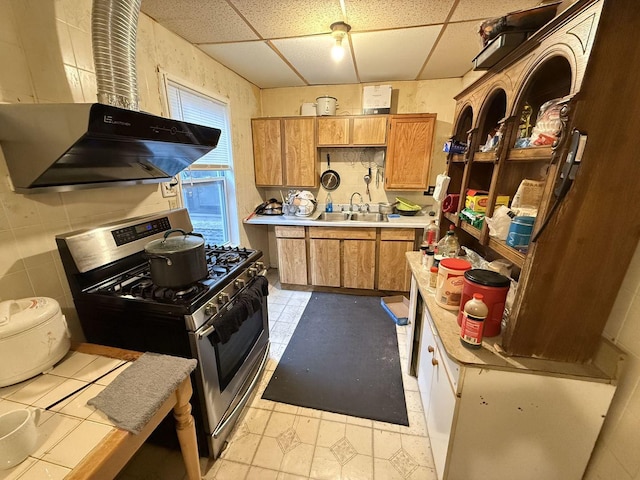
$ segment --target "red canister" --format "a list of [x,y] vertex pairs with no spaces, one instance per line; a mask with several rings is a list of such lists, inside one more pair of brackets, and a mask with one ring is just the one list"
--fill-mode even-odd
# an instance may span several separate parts
[[460,308],[457,319],[458,325],[462,324],[463,311],[465,303],[471,299],[474,293],[479,293],[483,295],[483,300],[488,308],[488,314],[484,323],[483,337],[491,337],[499,335],[501,331],[501,322],[505,306],[506,299],[510,284],[510,278],[493,271],[481,269],[471,269],[464,272],[464,278]]

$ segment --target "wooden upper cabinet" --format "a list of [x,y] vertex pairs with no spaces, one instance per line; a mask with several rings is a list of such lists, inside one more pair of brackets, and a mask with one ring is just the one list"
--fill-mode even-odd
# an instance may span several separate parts
[[377,145],[384,146],[386,143],[386,136],[388,115],[373,115],[371,116],[344,116],[318,117],[317,121],[318,129],[318,146],[356,146],[367,145],[373,146]]
[[281,186],[284,184],[282,154],[282,138],[281,123],[280,119],[252,119],[253,145],[255,172],[255,182],[257,186]]
[[315,118],[264,118],[252,119],[252,130],[254,157],[255,177],[256,186],[317,187],[318,180],[317,165],[317,156],[315,144]]
[[428,186],[436,118],[436,114],[418,114],[414,115],[394,115],[390,116],[385,178],[385,190],[426,190]]
[[315,145],[315,118],[286,118],[283,120],[284,126],[284,159],[285,185],[289,186],[306,187],[318,187],[317,157],[317,153]]

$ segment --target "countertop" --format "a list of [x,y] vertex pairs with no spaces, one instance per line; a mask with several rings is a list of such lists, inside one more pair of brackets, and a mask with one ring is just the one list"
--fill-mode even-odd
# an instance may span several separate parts
[[[87,405],[87,401],[98,394],[138,357],[141,353],[88,344],[77,344],[49,371],[14,385],[0,388],[0,414],[16,409],[28,407],[42,409],[38,425],[39,439],[37,449],[25,460],[14,468],[0,472],[0,479],[16,479],[20,478],[58,480],[76,478],[112,478],[122,465],[130,458],[176,402],[176,398],[173,394],[139,435],[134,435],[118,428],[99,410]],[[104,374],[122,363],[121,367],[81,391],[48,410],[43,410],[49,405]],[[192,446],[195,457],[195,472],[189,478],[200,478],[194,429]]]
[[520,357],[506,356],[501,347],[502,336],[483,338],[482,348],[476,350],[468,349],[461,345],[459,338],[460,329],[457,323],[457,311],[446,310],[435,303],[434,295],[427,290],[429,273],[426,268],[421,265],[421,252],[407,252],[406,257],[420,293],[428,309],[447,354],[452,360],[462,365],[466,365],[480,368],[487,367],[510,370],[515,369],[533,372],[541,372],[556,375],[582,378],[588,377],[594,380],[609,383],[617,377],[619,363],[623,358],[623,353],[610,342],[603,339],[601,346],[592,363],[586,364],[579,364],[553,361],[530,357]]
[[427,227],[437,217],[424,214],[420,214],[413,216],[399,216],[399,218],[389,218],[388,221],[376,222],[354,221],[349,220],[343,221],[329,221],[317,220],[323,211],[319,208],[314,214],[308,217],[304,217],[277,215],[255,215],[250,218],[244,219],[243,223],[247,224],[266,225],[308,226],[339,227],[357,227],[361,228],[365,227],[396,228],[405,228],[422,229]]

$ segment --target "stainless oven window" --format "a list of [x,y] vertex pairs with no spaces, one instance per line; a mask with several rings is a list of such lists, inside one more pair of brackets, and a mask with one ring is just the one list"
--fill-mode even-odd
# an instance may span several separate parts
[[218,373],[219,385],[221,393],[227,387],[251,351],[257,340],[263,331],[263,310],[260,309],[244,321],[238,331],[232,335],[227,343],[217,343],[214,348]]

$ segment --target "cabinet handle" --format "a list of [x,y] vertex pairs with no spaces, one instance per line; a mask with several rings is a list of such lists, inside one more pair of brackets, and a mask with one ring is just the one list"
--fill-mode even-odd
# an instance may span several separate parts
[[428,345],[428,349],[427,349],[429,353],[433,353],[434,351],[434,347],[430,345]]
[[437,359],[433,358],[432,358],[431,362],[433,366],[437,366],[439,362],[438,361]]

